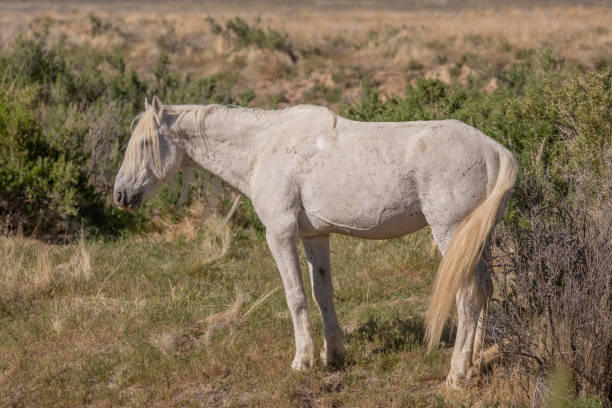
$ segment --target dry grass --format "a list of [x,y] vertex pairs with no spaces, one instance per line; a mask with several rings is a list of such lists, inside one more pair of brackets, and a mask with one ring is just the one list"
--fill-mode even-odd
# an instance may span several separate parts
[[208,208],[200,201],[194,201],[187,210],[187,215],[177,222],[157,216],[150,221],[145,229],[149,232],[140,238],[155,242],[163,241],[167,243],[180,242],[191,243],[197,239],[198,251],[198,260],[190,267],[194,270],[200,270],[222,259],[229,253],[232,237],[229,221],[236,210],[241,196],[236,196],[226,216],[221,216],[212,208]]
[[[59,287],[68,286],[91,279],[94,267],[90,248],[82,237],[75,245],[59,247],[42,243],[37,240],[19,237],[10,237],[0,236],[0,302],[10,302],[25,298],[34,298],[43,294],[51,292]],[[60,262],[67,258],[67,262]]]

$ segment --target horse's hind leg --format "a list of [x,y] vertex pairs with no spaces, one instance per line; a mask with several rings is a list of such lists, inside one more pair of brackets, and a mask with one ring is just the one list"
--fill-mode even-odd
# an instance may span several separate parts
[[319,308],[322,318],[324,330],[324,346],[321,352],[321,359],[323,364],[342,358],[345,352],[344,341],[344,337],[338,321],[333,301],[333,288],[330,269],[330,249],[329,236],[325,235],[302,239],[308,263],[312,286],[313,296]]
[[480,292],[480,296],[484,297],[480,310],[475,335],[472,360],[474,368],[478,371],[482,368],[483,364],[487,364],[486,358],[483,359],[483,347],[487,316],[488,304],[493,292],[493,286],[490,274],[490,272],[483,261],[481,260],[478,265],[477,272],[477,281]]
[[459,381],[464,378],[472,378],[480,369],[480,361],[485,328],[487,304],[492,292],[492,283],[484,262],[480,260],[476,272],[476,278],[466,287],[459,290],[456,297],[458,316],[458,322],[457,335],[451,363],[451,369],[447,378],[447,383],[452,386],[456,386]]
[[[458,316],[458,322],[456,339],[451,361],[451,367],[447,379],[447,384],[455,388],[460,380],[472,377],[478,370],[480,353],[484,332],[484,320],[487,302],[492,292],[492,286],[489,274],[482,259],[478,264],[476,276],[467,287],[460,288],[456,296],[456,301]],[[443,255],[445,254],[458,224],[445,226],[439,225],[432,225],[432,233]]]

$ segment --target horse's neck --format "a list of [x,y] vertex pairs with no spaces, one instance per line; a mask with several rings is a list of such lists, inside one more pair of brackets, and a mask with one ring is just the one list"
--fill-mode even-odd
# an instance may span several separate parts
[[255,111],[246,111],[238,108],[232,109],[221,107],[212,107],[210,113],[202,115],[205,125],[203,129],[198,129],[197,122],[200,118],[194,113],[190,113],[185,116],[185,125],[180,126],[187,137],[184,138],[186,152],[194,163],[216,175],[248,196],[250,196],[250,181],[254,164],[264,138],[263,128],[261,120],[263,115]]

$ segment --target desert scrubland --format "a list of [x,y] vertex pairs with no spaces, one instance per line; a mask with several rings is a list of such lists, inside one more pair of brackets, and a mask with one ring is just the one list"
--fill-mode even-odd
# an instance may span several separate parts
[[[550,406],[610,407],[612,391],[612,269],[612,193],[612,8],[609,2],[308,2],[55,2],[1,2],[0,8],[0,406],[355,407],[511,407]],[[458,391],[442,387],[449,365],[456,322],[449,322],[441,346],[428,354],[423,343],[423,315],[440,255],[427,228],[410,236],[385,242],[332,236],[332,271],[338,315],[347,341],[347,355],[340,364],[297,374],[289,368],[294,350],[291,321],[278,272],[264,240],[264,228],[248,199],[205,171],[184,172],[134,213],[117,211],[110,196],[134,118],[154,94],[166,103],[215,103],[274,109],[305,103],[324,105],[351,119],[374,121],[458,119],[479,128],[515,153],[521,170],[513,198],[485,256],[494,272],[495,291],[487,320],[487,345],[498,344],[503,357]],[[312,298],[308,307],[316,339],[322,339],[322,324]],[[300,247],[303,272],[308,270]]]

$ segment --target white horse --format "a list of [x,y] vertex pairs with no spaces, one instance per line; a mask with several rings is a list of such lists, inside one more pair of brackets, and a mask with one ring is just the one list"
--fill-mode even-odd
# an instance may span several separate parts
[[114,198],[119,208],[136,208],[156,188],[186,166],[199,166],[217,175],[249,197],[266,230],[266,239],[281,275],[294,327],[296,353],[291,366],[298,371],[315,365],[316,350],[307,313],[307,300],[300,272],[296,239],[301,238],[307,257],[314,298],[320,310],[324,326],[324,346],[320,356],[324,364],[345,352],[344,337],[335,312],[330,267],[329,233],[338,233],[373,239],[385,239],[403,236],[430,225],[435,240],[444,256],[438,269],[434,291],[427,315],[427,337],[429,349],[436,345],[455,300],[458,312],[458,330],[447,383],[452,385],[475,374],[479,366],[487,303],[492,293],[491,279],[480,257],[490,231],[502,214],[517,175],[517,164],[510,152],[475,128],[455,120],[387,123],[358,122],[346,119],[325,108],[305,105],[279,110],[261,110],[211,105],[164,105],[155,97],[138,119],[115,183]]

